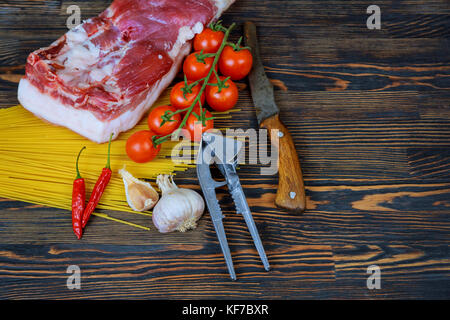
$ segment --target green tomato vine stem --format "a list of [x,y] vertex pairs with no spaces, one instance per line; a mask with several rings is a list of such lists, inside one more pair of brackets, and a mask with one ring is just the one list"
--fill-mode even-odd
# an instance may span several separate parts
[[223,50],[228,43],[227,41],[232,30],[235,26],[234,22],[230,27],[226,29],[224,37],[221,45],[218,51],[214,55],[214,60],[212,66],[207,75],[207,76],[197,81],[198,84],[203,80],[202,86],[198,94],[194,100],[190,107],[186,108],[187,109],[178,110],[167,115],[169,118],[176,114],[187,111],[179,127],[172,133],[165,136],[158,137],[154,135],[153,143],[155,147],[160,144],[164,142],[173,135],[178,135],[182,128],[186,125],[187,121],[193,110],[196,104],[198,103],[200,107],[200,112],[199,119],[204,125],[205,121],[211,119],[211,118],[204,119],[205,115],[203,111],[203,107],[200,100],[203,93],[207,85],[212,74],[215,73],[215,68],[219,60],[221,54]]

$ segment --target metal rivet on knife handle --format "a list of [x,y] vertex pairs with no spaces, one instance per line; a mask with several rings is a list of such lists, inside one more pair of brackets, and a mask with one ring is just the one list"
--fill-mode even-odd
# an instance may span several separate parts
[[[250,47],[253,57],[253,66],[249,76],[249,82],[258,122],[261,127],[267,128],[270,135],[272,132],[278,132],[278,136],[274,137],[271,135],[272,145],[279,145],[279,183],[276,196],[275,203],[278,207],[288,210],[294,213],[299,214],[303,212],[306,206],[306,201],[303,177],[301,168],[296,149],[291,135],[279,118],[279,109],[275,102],[274,97],[273,87],[266,75],[264,69],[260,56],[255,24],[247,21],[244,25],[244,35],[246,46]],[[293,193],[297,196],[292,197]]]

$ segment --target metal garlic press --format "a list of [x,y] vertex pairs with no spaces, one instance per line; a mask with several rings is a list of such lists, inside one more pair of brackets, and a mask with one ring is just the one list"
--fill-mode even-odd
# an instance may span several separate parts
[[[205,198],[215,229],[231,278],[236,281],[236,276],[222,220],[224,218],[214,189],[227,185],[236,207],[236,212],[243,216],[265,269],[267,272],[270,268],[269,263],[260,238],[238,176],[236,170],[238,160],[242,147],[242,142],[234,139],[226,138],[219,134],[211,133],[203,133],[198,153],[197,160],[197,176]],[[212,178],[210,165],[215,164],[225,178],[225,181],[217,181]]]

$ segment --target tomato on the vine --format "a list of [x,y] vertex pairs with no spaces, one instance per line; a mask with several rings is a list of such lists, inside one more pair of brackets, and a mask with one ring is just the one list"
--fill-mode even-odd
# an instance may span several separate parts
[[149,129],[155,133],[162,136],[169,135],[179,127],[181,121],[181,117],[179,113],[174,115],[169,119],[172,121],[165,121],[163,125],[162,117],[168,112],[176,112],[176,108],[172,106],[162,105],[164,106],[159,106],[153,109],[150,113],[147,120],[148,122]]
[[[213,57],[202,57],[204,53],[199,52],[195,52],[188,55],[183,64],[183,71],[186,76],[188,80],[195,81],[199,80],[207,76],[212,67],[214,59]],[[217,64],[215,67],[216,71],[218,70]]]
[[232,80],[240,80],[249,74],[252,67],[253,62],[253,58],[251,52],[247,49],[239,49],[235,50],[232,46],[225,46],[219,59],[219,69],[222,74],[226,76],[230,76]]
[[[170,102],[172,106],[178,109],[185,109],[191,106],[194,101],[199,93],[201,88],[200,83],[190,88],[191,93],[187,92],[184,96],[183,88],[186,88],[186,83],[183,81],[176,84],[172,89],[170,96]],[[205,96],[203,92],[200,98],[201,104],[204,107],[205,100]],[[187,85],[190,86],[193,82],[188,80]],[[198,102],[195,107],[199,106]]]
[[216,53],[219,49],[221,45],[224,38],[224,33],[221,31],[216,31],[209,28],[205,28],[201,33],[196,35],[194,39],[194,50],[199,51],[203,50],[204,53]]
[[155,149],[152,138],[156,135],[151,131],[147,130],[143,130],[135,133],[129,137],[126,143],[126,153],[130,159],[137,163],[143,163],[148,162],[154,159],[161,149],[161,145],[158,145]]
[[216,77],[208,82],[214,84],[219,84],[219,86],[212,86],[208,85],[206,89],[206,100],[209,106],[216,111],[223,112],[232,109],[236,104],[239,96],[238,89],[235,83],[231,79],[226,80],[225,76],[220,76],[220,83]]
[[209,120],[205,120],[205,125],[199,120],[197,116],[201,116],[197,113],[198,111],[198,109],[197,108],[196,113],[197,114],[191,113],[188,117],[185,128],[189,131],[191,141],[195,141],[197,142],[201,140],[201,136],[204,132],[213,128],[214,126],[214,121],[210,112],[205,109],[203,109],[203,116]]

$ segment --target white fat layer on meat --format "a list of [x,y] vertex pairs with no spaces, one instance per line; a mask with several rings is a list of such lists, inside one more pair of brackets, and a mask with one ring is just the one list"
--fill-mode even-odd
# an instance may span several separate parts
[[[101,52],[99,48],[92,43],[84,29],[79,26],[66,33],[66,44],[63,48],[64,52],[56,58],[56,61],[66,68],[57,71],[59,77],[67,84],[81,88],[89,88],[93,82],[100,82],[106,77],[111,75],[116,64],[125,54],[129,46],[125,47],[118,51],[113,52],[103,60],[100,67],[99,62]],[[115,84],[115,79],[109,81],[114,81],[113,85],[109,84],[105,85],[105,89],[109,92],[120,96],[120,90]],[[59,92],[72,100],[80,98],[70,94],[69,92]]]
[[66,34],[66,41],[68,41],[68,43],[75,44],[83,43],[88,37],[88,36],[84,28],[83,29],[83,25],[78,25],[78,26],[72,29],[68,32]]
[[[70,31],[66,34],[66,43],[65,48],[70,48],[68,50],[57,57],[55,60],[66,68],[58,71],[58,75],[65,83],[72,83],[73,79],[79,82],[73,85],[83,85],[83,83],[88,82],[90,68],[98,62],[100,54],[100,49],[95,46],[88,38],[88,36],[84,29],[80,28],[77,28]],[[79,77],[84,74],[84,79]],[[86,81],[79,81],[82,79]]]
[[[168,54],[173,59],[176,57],[182,45],[188,41],[192,40],[195,36],[203,31],[204,27],[202,23],[198,22],[191,28],[188,26],[181,27],[179,30],[177,39],[171,50]],[[213,2],[217,8],[217,12],[214,21],[236,0],[213,0]]]
[[102,81],[105,77],[111,75],[113,71],[114,65],[113,60],[111,60],[110,63],[106,64],[100,68],[99,67],[95,67],[95,68],[91,70],[89,74],[91,79],[94,81],[98,81],[98,82]]
[[66,52],[58,56],[56,61],[63,63],[66,68],[71,70],[83,68],[85,69],[94,64],[98,61],[100,54],[100,50],[92,42],[88,40],[88,36],[84,30],[78,30],[78,32],[70,31],[66,34],[66,48],[71,48]]
[[214,3],[217,9],[217,13],[216,14],[215,19],[218,19],[222,14],[225,11],[236,1],[234,0],[213,0]]
[[188,26],[181,27],[179,30],[177,39],[171,50],[168,54],[172,59],[175,59],[179,52],[181,47],[188,41],[193,39],[195,35],[202,32],[203,30],[203,25],[200,21],[191,28]]
[[149,92],[145,100],[132,110],[128,110],[116,118],[110,121],[103,121],[98,119],[89,111],[75,108],[63,105],[60,101],[42,93],[25,78],[19,82],[18,99],[23,106],[37,116],[55,124],[64,126],[93,141],[99,143],[107,143],[112,132],[114,134],[113,139],[117,138],[120,132],[126,131],[134,127],[144,114],[153,104],[168,85],[172,82],[176,75],[183,59],[190,51],[191,45],[187,42],[182,48],[171,69],[165,76],[161,78]]

